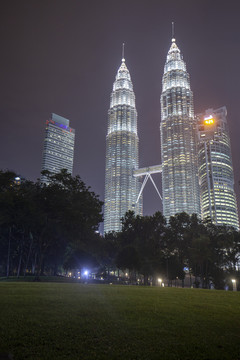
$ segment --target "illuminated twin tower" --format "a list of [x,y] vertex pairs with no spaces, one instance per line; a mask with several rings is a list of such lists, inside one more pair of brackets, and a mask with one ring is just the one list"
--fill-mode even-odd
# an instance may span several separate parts
[[[166,218],[184,211],[189,214],[194,213],[203,218],[210,217],[215,224],[224,224],[239,228],[236,200],[234,189],[233,172],[229,134],[227,124],[225,107],[215,110],[211,109],[202,114],[194,116],[193,95],[190,86],[189,75],[174,37],[167,55],[162,82],[161,107],[161,125],[160,123],[162,164],[139,169],[138,165],[139,157],[138,150],[137,117],[132,81],[123,56],[121,65],[117,73],[113,88],[108,115],[108,128],[106,150],[105,203],[104,222],[104,232],[121,231],[121,219],[128,210],[132,210],[137,214],[142,215],[142,192],[148,179],[150,179],[163,203],[163,213]],[[151,174],[162,172],[162,198]],[[138,179],[145,175],[143,182]]]
[[139,179],[133,176],[133,170],[138,169],[139,161],[139,152],[138,145],[139,141],[137,131],[137,113],[135,105],[135,96],[131,79],[130,74],[125,63],[124,54],[123,55],[121,66],[118,70],[114,84],[110,102],[110,108],[108,112],[108,129],[106,141],[106,163],[105,194],[104,229],[105,232],[121,230],[121,219],[128,210],[134,210],[136,214],[142,214],[142,199],[136,202],[140,187]]

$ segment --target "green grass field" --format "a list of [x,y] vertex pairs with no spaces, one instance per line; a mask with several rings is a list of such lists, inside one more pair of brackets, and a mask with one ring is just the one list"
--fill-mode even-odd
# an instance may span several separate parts
[[0,287],[0,352],[11,353],[14,359],[56,359],[108,359],[131,360],[152,359],[187,359],[191,360],[224,359],[240,360],[240,292],[231,292],[190,289],[127,286],[95,285],[88,285],[65,283],[25,283],[1,282]]

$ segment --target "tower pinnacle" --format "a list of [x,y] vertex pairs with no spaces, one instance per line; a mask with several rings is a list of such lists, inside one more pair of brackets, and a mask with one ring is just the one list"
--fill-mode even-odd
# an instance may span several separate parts
[[172,22],[172,42],[175,42],[174,31],[174,22]]
[[124,53],[125,43],[123,43],[122,46],[122,61],[125,62]]

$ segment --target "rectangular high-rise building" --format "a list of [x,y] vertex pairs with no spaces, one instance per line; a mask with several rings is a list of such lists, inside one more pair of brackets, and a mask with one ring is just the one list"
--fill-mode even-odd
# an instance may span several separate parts
[[198,123],[198,158],[199,174],[200,190],[201,210],[203,219],[207,218],[211,219],[214,224],[219,225],[227,225],[239,229],[238,213],[237,208],[236,197],[234,189],[234,180],[230,140],[227,119],[227,110],[225,106],[217,109],[207,109],[205,113],[196,115]]
[[[58,173],[61,169],[65,169],[72,174],[73,166],[74,150],[75,134],[75,130],[69,127],[69,120],[61,116],[52,113],[50,119],[46,121],[46,126],[44,144],[42,164],[42,171],[47,170],[53,173]],[[47,183],[47,179],[45,176],[41,176],[41,181]]]

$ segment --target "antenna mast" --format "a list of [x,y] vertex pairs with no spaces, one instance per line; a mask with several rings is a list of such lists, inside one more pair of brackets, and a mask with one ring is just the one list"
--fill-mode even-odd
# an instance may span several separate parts
[[172,39],[174,39],[174,22],[172,22]]
[[124,55],[125,42],[124,44],[123,42],[122,47],[122,60],[124,61],[125,60]]

